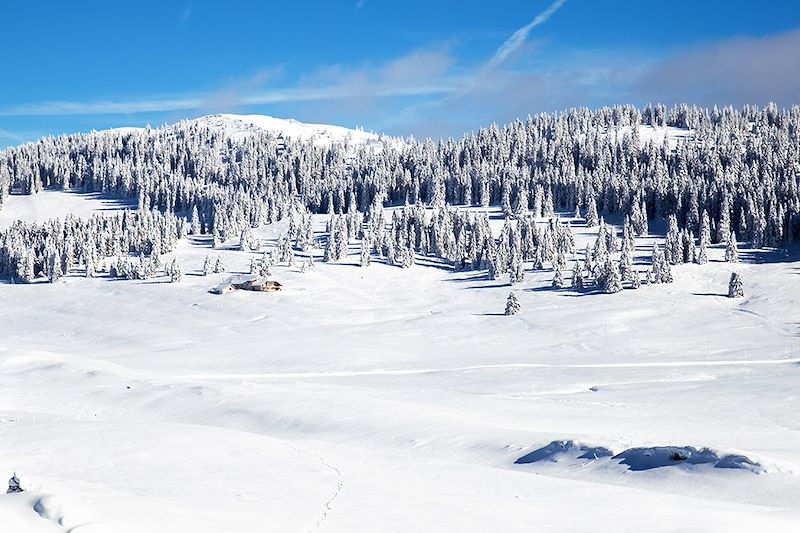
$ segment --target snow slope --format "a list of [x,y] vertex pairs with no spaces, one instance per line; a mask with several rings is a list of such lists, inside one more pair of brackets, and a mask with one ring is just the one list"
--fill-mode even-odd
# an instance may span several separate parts
[[0,208],[0,228],[9,226],[19,219],[38,222],[43,222],[49,219],[60,218],[70,214],[80,217],[87,218],[95,214],[114,214],[119,210],[136,208],[136,200],[111,196],[98,193],[84,193],[77,191],[64,191],[47,190],[31,195],[10,195]]
[[[513,317],[501,316],[510,287],[505,279],[490,281],[479,274],[418,265],[406,270],[375,263],[359,269],[356,242],[346,260],[301,273],[299,267],[277,266],[272,271],[286,290],[269,294],[239,291],[221,297],[206,292],[232,272],[245,272],[252,254],[227,249],[212,250],[203,239],[181,243],[176,253],[187,273],[177,285],[161,279],[126,281],[68,276],[56,284],[0,285],[0,476],[22,471],[41,488],[35,493],[0,496],[0,525],[21,524],[15,531],[80,531],[230,532],[291,531],[367,532],[604,531],[796,532],[800,523],[800,376],[798,254],[742,250],[746,299],[724,298],[731,269],[718,248],[710,250],[711,264],[674,267],[675,284],[647,286],[613,295],[550,289],[552,272],[527,272],[524,284],[515,287],[523,312]],[[566,453],[542,462],[515,464],[518,458],[562,439],[618,453],[644,446],[707,447],[720,455],[741,454],[760,465],[760,472],[677,462],[661,468],[634,471],[608,457],[588,461]],[[229,272],[202,277],[199,270],[207,253],[222,256]],[[284,222],[257,229],[264,246],[274,246],[287,227]],[[579,250],[596,233],[576,223]],[[643,262],[653,241],[641,240],[636,258]]]

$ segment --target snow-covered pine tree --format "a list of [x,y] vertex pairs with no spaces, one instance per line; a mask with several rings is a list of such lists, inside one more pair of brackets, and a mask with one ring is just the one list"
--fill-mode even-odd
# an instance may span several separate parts
[[325,246],[324,250],[323,261],[326,262],[330,262],[335,261],[336,247],[334,240],[334,234],[331,232]]
[[191,235],[199,235],[201,232],[200,222],[198,210],[196,205],[194,205],[192,210],[191,217],[191,226],[190,231]]
[[586,223],[587,227],[596,227],[599,223],[599,216],[598,216],[596,200],[592,195],[588,201],[588,205],[586,217]]
[[85,277],[89,278],[95,276],[95,264],[93,259],[91,258],[87,258],[85,266]]
[[702,265],[708,263],[707,248],[711,243],[711,234],[708,214],[706,210],[703,210],[701,216],[699,242],[699,248],[696,257],[696,263]]
[[731,231],[728,236],[725,254],[725,262],[737,263],[739,260],[738,248],[737,246],[736,235],[734,231]]
[[651,264],[650,273],[652,274],[652,278],[655,283],[661,283],[662,274],[661,273],[662,266],[665,262],[663,255],[659,249],[658,244],[654,242],[651,257]]
[[728,295],[729,298],[740,298],[744,297],[743,284],[740,275],[736,272],[732,272],[729,282]]
[[217,258],[213,269],[214,273],[221,273],[225,272],[225,267],[221,256],[217,256]]
[[609,294],[619,292],[623,289],[620,277],[619,268],[608,258],[604,271],[606,272],[603,286],[604,292]]
[[669,263],[662,253],[660,257],[661,264],[659,270],[659,283],[673,283],[673,277],[671,271],[671,267]]
[[626,281],[630,280],[636,275],[633,269],[633,263],[631,251],[628,246],[623,245],[621,254],[620,259],[620,268],[621,280]]
[[572,273],[571,288],[575,290],[580,290],[584,289],[585,285],[583,273],[583,270],[581,266],[580,261],[575,261]]
[[640,275],[638,271],[634,270],[632,274],[631,287],[631,288],[636,289],[640,288],[641,284],[641,280]]
[[31,283],[34,281],[35,277],[34,254],[31,252],[26,252],[20,262],[21,270],[18,275],[21,280],[26,283]]
[[543,246],[541,245],[537,246],[534,254],[532,265],[533,270],[540,270],[544,269],[543,250]]
[[562,271],[560,268],[556,268],[554,272],[554,277],[551,284],[552,288],[563,288],[565,284]]
[[171,263],[168,274],[169,274],[171,283],[175,283],[181,281],[183,274],[183,269],[180,263],[176,257]]
[[202,272],[203,276],[207,276],[211,274],[213,271],[213,264],[209,254],[207,254],[204,261],[202,269]]
[[521,308],[520,304],[516,297],[513,291],[509,293],[505,309],[505,315],[509,316],[514,315],[520,312]]
[[511,256],[511,263],[509,269],[509,280],[512,285],[524,282],[524,269],[521,254],[515,247],[512,247]]
[[587,243],[585,249],[584,256],[584,260],[586,271],[591,273],[594,269],[594,254],[592,249],[589,243]]
[[400,248],[403,252],[401,260],[401,268],[409,268],[415,264],[415,256],[413,248],[403,246],[405,247]]
[[671,264],[678,264],[683,263],[682,244],[676,216],[673,214],[669,216],[668,229],[665,239],[664,248],[664,255],[667,261]]
[[63,276],[63,272],[61,266],[61,262],[59,257],[55,253],[50,257],[49,282],[54,283]]
[[361,244],[360,257],[360,266],[365,267],[369,266],[371,257],[370,250],[371,247],[369,235],[368,234],[363,237]]

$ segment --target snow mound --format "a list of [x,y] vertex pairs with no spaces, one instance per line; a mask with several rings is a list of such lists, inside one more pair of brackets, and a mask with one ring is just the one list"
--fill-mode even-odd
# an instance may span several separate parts
[[604,459],[626,466],[631,471],[642,471],[665,467],[688,465],[708,465],[715,468],[747,470],[756,473],[764,472],[760,465],[743,455],[721,455],[708,448],[697,449],[691,446],[667,446],[630,448],[615,455],[608,448],[583,445],[570,440],[554,441],[517,459],[514,464],[524,464],[567,461],[572,462]]

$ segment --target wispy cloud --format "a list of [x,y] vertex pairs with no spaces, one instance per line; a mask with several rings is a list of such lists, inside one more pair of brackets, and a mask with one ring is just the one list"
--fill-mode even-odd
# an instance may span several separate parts
[[0,140],[11,141],[16,143],[24,141],[23,137],[22,137],[7,130],[0,127]]
[[[504,65],[512,55],[525,45],[529,35],[533,29],[545,23],[565,4],[567,0],[555,0],[529,23],[516,30],[495,52],[493,56],[483,64],[474,66],[452,90],[438,98],[414,104],[401,110],[388,123],[420,124],[434,124],[443,120],[453,121],[453,117],[469,109],[474,114],[475,110],[486,106],[496,109],[507,104],[506,98],[517,89],[512,83],[519,81],[512,71],[508,70]],[[429,135],[428,127],[423,127],[424,134]]]
[[193,11],[193,10],[192,6],[187,6],[182,12],[179,19],[180,23],[185,23],[191,18]]
[[362,8],[364,7],[365,1],[366,0],[356,0],[354,11],[358,11]]
[[56,101],[34,102],[0,109],[0,116],[17,116],[106,115],[198,110],[212,112],[230,111],[240,107],[299,102],[355,100],[362,102],[370,99],[405,96],[441,95],[453,91],[460,83],[451,74],[452,59],[446,51],[417,51],[373,67],[351,68],[336,65],[320,69],[302,77],[293,84],[281,87],[264,87],[280,76],[282,68],[265,69],[250,77],[227,83],[221,89],[209,93],[183,95],[175,97],[124,100]]
[[548,21],[564,4],[567,0],[556,0],[546,9],[535,17],[531,22],[515,31],[498,49],[494,55],[487,64],[486,68],[490,69],[498,66],[501,64],[524,44],[532,30]]

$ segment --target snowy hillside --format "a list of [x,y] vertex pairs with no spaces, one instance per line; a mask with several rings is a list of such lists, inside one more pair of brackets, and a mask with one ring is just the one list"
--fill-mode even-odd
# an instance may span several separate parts
[[[54,284],[4,285],[0,295],[0,321],[6,328],[2,348],[1,472],[23,471],[39,491],[0,498],[0,514],[12,523],[35,523],[44,531],[62,531],[83,523],[85,531],[261,531],[267,526],[282,531],[529,531],[532,526],[561,531],[642,531],[750,531],[758,526],[773,531],[794,531],[800,518],[800,437],[796,388],[800,358],[793,312],[800,303],[794,259],[759,252],[740,267],[749,294],[743,301],[725,298],[730,268],[718,246],[710,250],[711,264],[674,267],[675,282],[612,295],[550,288],[552,271],[532,272],[515,288],[523,310],[514,317],[502,316],[509,282],[423,266],[401,269],[380,263],[359,269],[356,242],[348,258],[332,265],[316,250],[316,268],[301,274],[305,253],[299,252],[296,267],[276,263],[272,274],[287,287],[282,293],[213,295],[205,292],[228,274],[201,275],[206,254],[223,258],[227,272],[246,272],[253,253],[239,252],[233,244],[213,250],[202,240],[188,240],[164,260],[178,257],[186,272],[181,283],[169,284],[163,276],[137,282],[69,276]],[[661,468],[636,472],[610,456],[652,446],[710,448],[717,456],[740,455],[759,466],[740,469],[686,464],[666,456]],[[582,459],[566,445],[528,465],[514,462],[558,440],[610,450],[595,460]],[[287,227],[284,221],[256,230],[263,248],[273,248]],[[576,246],[580,250],[597,232],[575,219]],[[637,245],[636,264],[648,262],[650,238]],[[318,216],[314,228],[324,232],[325,216]]]

